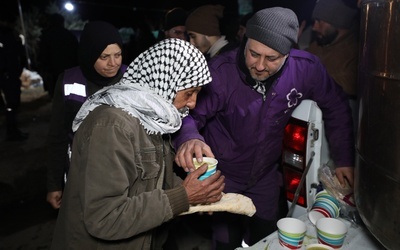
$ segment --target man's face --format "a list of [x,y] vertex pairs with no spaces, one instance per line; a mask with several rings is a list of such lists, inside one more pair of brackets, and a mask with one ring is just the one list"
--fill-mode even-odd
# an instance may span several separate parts
[[187,40],[186,34],[186,30],[185,26],[176,26],[166,31],[165,32],[165,37],[168,38],[176,38],[184,40]]
[[200,50],[203,54],[206,54],[210,48],[211,47],[211,43],[210,42],[205,35],[191,31],[188,31],[188,34],[190,39],[190,43]]
[[245,62],[251,76],[254,80],[261,81],[265,80],[276,73],[281,67],[285,60],[286,56],[259,42],[255,40],[249,38],[246,45],[244,53],[245,53]]
[[337,37],[338,35],[338,31],[335,27],[328,23],[322,20],[315,20],[313,26],[313,28],[312,29],[314,33],[315,39],[317,41],[318,45],[322,46],[331,44]]
[[112,77],[114,77],[117,73],[122,63],[122,52],[120,47],[116,44],[110,44],[104,50],[96,61],[94,65],[95,70],[102,76],[107,78]]
[[196,104],[197,98],[197,96],[201,89],[201,87],[195,87],[187,89],[179,91],[178,91],[175,98],[173,102],[173,104],[178,110],[186,107],[190,109],[194,109]]

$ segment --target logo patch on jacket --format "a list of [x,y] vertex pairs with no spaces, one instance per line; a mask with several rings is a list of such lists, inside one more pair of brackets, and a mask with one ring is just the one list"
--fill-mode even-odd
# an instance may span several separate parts
[[298,92],[294,87],[290,92],[291,93],[288,93],[286,97],[288,101],[288,108],[293,108],[291,107],[297,106],[298,102],[299,99],[302,98],[302,93]]

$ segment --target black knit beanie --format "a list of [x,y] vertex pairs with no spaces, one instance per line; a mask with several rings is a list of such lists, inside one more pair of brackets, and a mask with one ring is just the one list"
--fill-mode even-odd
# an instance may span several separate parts
[[186,20],[187,14],[185,10],[181,8],[174,8],[166,13],[165,18],[164,30],[166,31],[174,27],[179,26],[185,26],[185,22]]
[[299,26],[296,14],[290,9],[278,7],[264,9],[257,12],[248,20],[246,27],[246,36],[251,39],[253,39],[279,52],[284,55],[288,54],[290,50],[297,42]]
[[354,21],[358,11],[358,9],[352,7],[345,3],[344,4],[344,0],[319,0],[315,6],[312,14],[312,18],[315,19],[322,20],[338,28],[349,29],[352,25]]
[[95,83],[99,85],[106,85],[110,82],[110,78],[103,77],[94,69],[94,65],[96,61],[107,46],[111,44],[118,44],[122,51],[123,45],[122,39],[117,30],[114,26],[109,23],[102,21],[93,21],[86,24],[82,32],[80,37],[79,48],[79,64],[85,77],[90,81]]

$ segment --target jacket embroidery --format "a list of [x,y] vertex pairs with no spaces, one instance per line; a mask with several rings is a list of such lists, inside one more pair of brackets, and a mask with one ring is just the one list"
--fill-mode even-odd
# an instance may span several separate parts
[[298,102],[298,99],[302,98],[302,96],[303,94],[299,92],[294,88],[286,95],[286,97],[288,101],[288,108],[290,108],[294,106],[297,106]]

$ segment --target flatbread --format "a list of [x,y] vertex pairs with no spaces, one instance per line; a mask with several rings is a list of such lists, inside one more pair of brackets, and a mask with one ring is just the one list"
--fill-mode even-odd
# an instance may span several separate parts
[[207,205],[202,205],[190,206],[188,211],[180,214],[180,215],[184,215],[199,212],[227,212],[246,215],[250,217],[254,215],[256,211],[256,209],[251,199],[243,195],[235,193],[227,193],[222,196],[220,201]]

